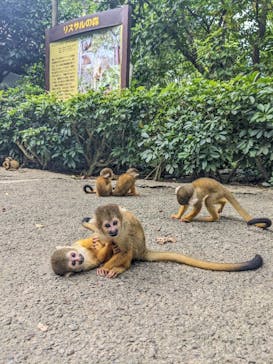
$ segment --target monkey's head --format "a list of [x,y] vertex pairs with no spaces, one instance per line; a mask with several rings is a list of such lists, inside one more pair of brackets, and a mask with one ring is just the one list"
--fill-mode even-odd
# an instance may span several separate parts
[[80,272],[84,270],[85,270],[85,258],[83,254],[79,251],[76,249],[68,247],[62,247],[64,248],[59,248],[55,250],[51,257],[51,265],[53,270],[55,274],[63,276],[70,272]]
[[112,179],[114,176],[113,170],[111,168],[105,167],[107,168],[103,168],[100,172],[100,176],[104,177],[105,178]]
[[9,169],[10,167],[10,163],[11,165],[12,158],[8,156],[7,158],[6,156],[2,164],[2,165],[5,169]]
[[122,227],[122,216],[119,205],[113,204],[109,204],[102,206],[98,207],[95,211],[95,218],[98,228],[103,234],[109,238],[113,238],[118,236]]
[[185,184],[187,185],[177,187],[175,192],[177,197],[177,200],[180,205],[188,205],[190,200],[193,195],[194,191],[194,186],[193,188],[192,184]]
[[130,168],[125,172],[135,178],[137,178],[139,175],[139,173],[137,169],[135,168]]

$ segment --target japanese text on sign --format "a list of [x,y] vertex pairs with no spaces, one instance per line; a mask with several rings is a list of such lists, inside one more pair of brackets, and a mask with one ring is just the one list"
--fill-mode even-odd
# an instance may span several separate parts
[[85,20],[77,21],[67,25],[64,25],[64,33],[66,34],[77,31],[83,29],[88,29],[99,25],[99,17],[96,16],[96,17],[89,18]]

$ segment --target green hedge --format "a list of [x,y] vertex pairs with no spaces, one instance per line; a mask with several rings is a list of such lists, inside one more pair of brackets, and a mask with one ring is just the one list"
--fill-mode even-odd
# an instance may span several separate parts
[[261,78],[257,73],[225,82],[195,79],[178,84],[171,84],[163,89],[156,87],[149,90],[142,88],[105,93],[101,92],[91,92],[85,95],[78,95],[65,102],[58,101],[55,97],[34,86],[26,85],[20,88],[0,92],[0,156],[11,155],[44,168],[79,172],[84,170],[89,174],[96,173],[101,167],[108,165],[118,170],[124,169],[130,166],[136,166],[147,173],[152,171],[158,179],[162,173],[178,177],[187,176],[217,175],[221,169],[235,170],[239,168],[247,173],[255,174],[259,180],[272,180],[273,152],[273,78]]

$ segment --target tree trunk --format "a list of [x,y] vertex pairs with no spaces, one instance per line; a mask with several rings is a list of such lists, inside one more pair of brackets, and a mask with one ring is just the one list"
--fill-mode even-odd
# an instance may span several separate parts
[[58,23],[58,0],[52,0],[52,27],[56,26]]

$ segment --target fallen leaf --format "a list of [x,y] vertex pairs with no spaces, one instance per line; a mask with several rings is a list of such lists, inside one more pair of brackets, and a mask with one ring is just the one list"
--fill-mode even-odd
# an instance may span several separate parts
[[46,332],[48,330],[48,326],[41,323],[40,322],[37,326],[37,328],[43,332]]
[[34,225],[38,228],[43,228],[45,226],[42,224],[36,224]]
[[156,243],[162,245],[168,243],[176,243],[176,239],[173,237],[157,237],[156,239]]

